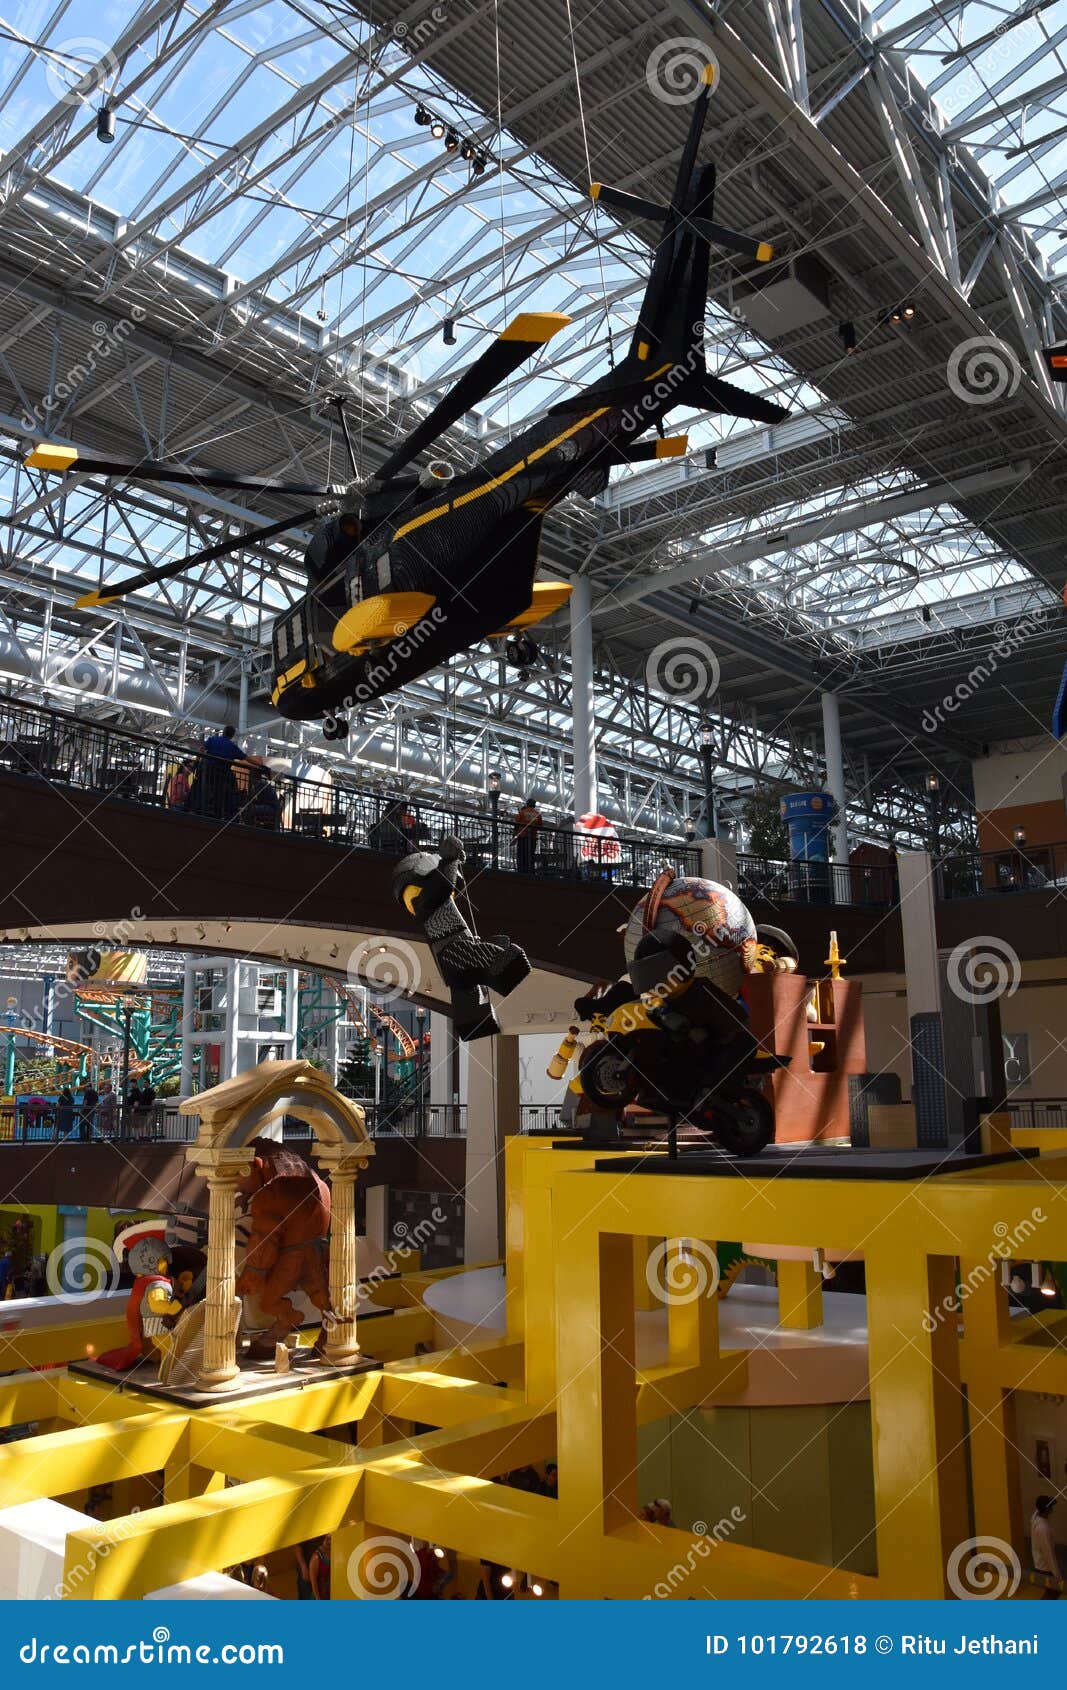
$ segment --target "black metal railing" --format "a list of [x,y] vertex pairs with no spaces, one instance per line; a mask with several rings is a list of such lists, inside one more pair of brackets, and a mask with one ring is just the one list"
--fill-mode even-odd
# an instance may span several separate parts
[[562,1131],[565,1127],[559,1104],[521,1104],[520,1109],[520,1132],[524,1134],[542,1131]]
[[80,1100],[71,1107],[51,1103],[27,1102],[0,1106],[0,1144],[89,1143],[188,1143],[196,1137],[199,1123],[179,1114],[177,1102],[159,1102],[149,1108],[126,1107],[85,1109]]
[[164,743],[8,698],[0,698],[0,769],[111,799],[183,812],[225,823],[397,856],[453,833],[465,843],[468,878],[487,868],[542,878],[634,887],[648,886],[667,865],[684,874],[699,874],[699,850],[680,841],[647,839],[623,833],[606,839],[559,826],[541,826],[534,841],[515,836],[513,816],[501,811],[469,809],[364,788],[340,775],[329,784],[278,774],[251,764],[228,764],[203,756],[199,746]]
[[[407,1139],[433,1138],[437,1139],[466,1137],[466,1105],[417,1103],[411,1100],[376,1102],[372,1099],[353,1099],[364,1111],[368,1133],[374,1138],[400,1137]],[[293,1117],[285,1117],[284,1136],[295,1141],[309,1140],[311,1135],[310,1125]]]
[[1006,1104],[1013,1128],[1046,1128],[1067,1127],[1067,1099],[1033,1098],[1029,1099],[1010,1099]]
[[937,865],[937,891],[940,898],[945,900],[1067,888],[1067,842],[1047,845],[1005,848],[989,852],[960,852],[947,856]]
[[765,901],[774,904],[814,904],[889,907],[898,897],[895,870],[889,865],[860,866],[848,863],[775,861],[745,853],[737,853],[737,890],[744,901]]

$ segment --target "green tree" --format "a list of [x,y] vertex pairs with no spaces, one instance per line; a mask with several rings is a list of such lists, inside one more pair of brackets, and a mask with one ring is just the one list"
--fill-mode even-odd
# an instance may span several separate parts
[[754,855],[767,859],[784,861],[789,859],[789,840],[787,827],[780,815],[780,794],[775,788],[755,788],[746,799],[741,813],[748,850]]

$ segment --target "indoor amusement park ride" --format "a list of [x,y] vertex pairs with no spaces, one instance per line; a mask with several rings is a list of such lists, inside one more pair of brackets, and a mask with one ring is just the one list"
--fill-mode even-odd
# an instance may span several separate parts
[[[707,373],[703,338],[712,244],[761,265],[773,257],[770,245],[712,222],[716,166],[696,164],[715,69],[708,65],[694,109],[671,200],[666,206],[598,184],[591,186],[593,200],[622,214],[659,221],[662,230],[629,352],[619,367],[563,401],[476,466],[458,468],[439,458],[413,468],[418,457],[570,321],[561,314],[521,313],[369,478],[361,478],[341,399],[335,399],[355,479],[343,486],[320,486],[194,470],[153,461],[126,463],[84,455],[72,447],[41,443],[27,459],[29,467],[285,495],[311,502],[295,514],[254,532],[258,543],[313,521],[317,524],[305,555],[310,590],[273,626],[273,700],[283,717],[324,720],[326,738],[343,738],[348,726],[338,712],[388,694],[485,638],[510,636],[508,658],[522,667],[537,657],[526,630],[559,608],[570,594],[568,583],[534,583],[542,524],[547,513],[571,493],[594,494],[605,488],[611,467],[684,454],[686,437],[662,438],[663,419],[679,405],[774,424],[788,414],[782,407]],[[248,545],[244,534],[84,596],[78,608],[105,606]],[[643,443],[637,438],[654,428],[660,437]]]

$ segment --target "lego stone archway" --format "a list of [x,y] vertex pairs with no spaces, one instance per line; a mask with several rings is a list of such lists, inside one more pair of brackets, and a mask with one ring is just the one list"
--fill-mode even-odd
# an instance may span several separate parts
[[327,1360],[339,1367],[358,1361],[355,1202],[355,1181],[376,1149],[366,1130],[363,1110],[342,1096],[325,1075],[304,1060],[270,1060],[181,1103],[182,1114],[200,1117],[199,1134],[185,1155],[207,1182],[209,1211],[203,1359],[199,1380],[200,1388],[225,1391],[238,1376],[233,1308],[235,1297],[235,1201],[238,1184],[252,1170],[251,1142],[267,1127],[289,1113],[306,1122],[312,1133],[319,1165],[329,1173],[332,1211],[329,1256],[329,1285],[333,1314],[326,1349]]

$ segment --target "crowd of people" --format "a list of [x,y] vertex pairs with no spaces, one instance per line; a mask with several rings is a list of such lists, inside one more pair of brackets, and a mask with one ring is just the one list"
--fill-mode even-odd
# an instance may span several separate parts
[[[228,724],[168,766],[163,795],[167,808],[214,820],[233,821],[277,832],[288,815],[283,787],[286,777],[276,774],[264,759],[241,746],[236,726]],[[549,826],[534,794],[529,794],[512,817],[498,817],[495,811],[485,817],[484,836],[467,841],[469,858],[496,866],[513,866],[521,874],[534,875],[543,867],[583,869],[603,867],[603,862],[614,861],[618,843],[609,851],[586,853],[576,850],[580,833],[572,816],[562,816]],[[420,848],[442,830],[425,825],[413,800],[403,796],[383,799],[378,818],[368,823],[364,813],[338,814],[349,843],[365,843],[370,849],[398,857]],[[314,815],[314,804],[298,794],[291,806],[297,818]],[[552,844],[545,844],[541,835],[548,828]],[[323,798],[323,815],[330,813],[330,804]],[[511,850],[505,848],[509,829]]]
[[125,1129],[124,1136],[135,1139],[148,1139],[152,1131],[152,1110],[158,1095],[147,1076],[143,1081],[134,1081],[127,1090],[124,1107],[120,1108],[120,1099],[110,1081],[100,1080],[99,1091],[88,1079],[77,1097],[69,1085],[62,1086],[52,1110],[51,1142],[71,1141],[86,1142],[95,1139],[115,1139]]

